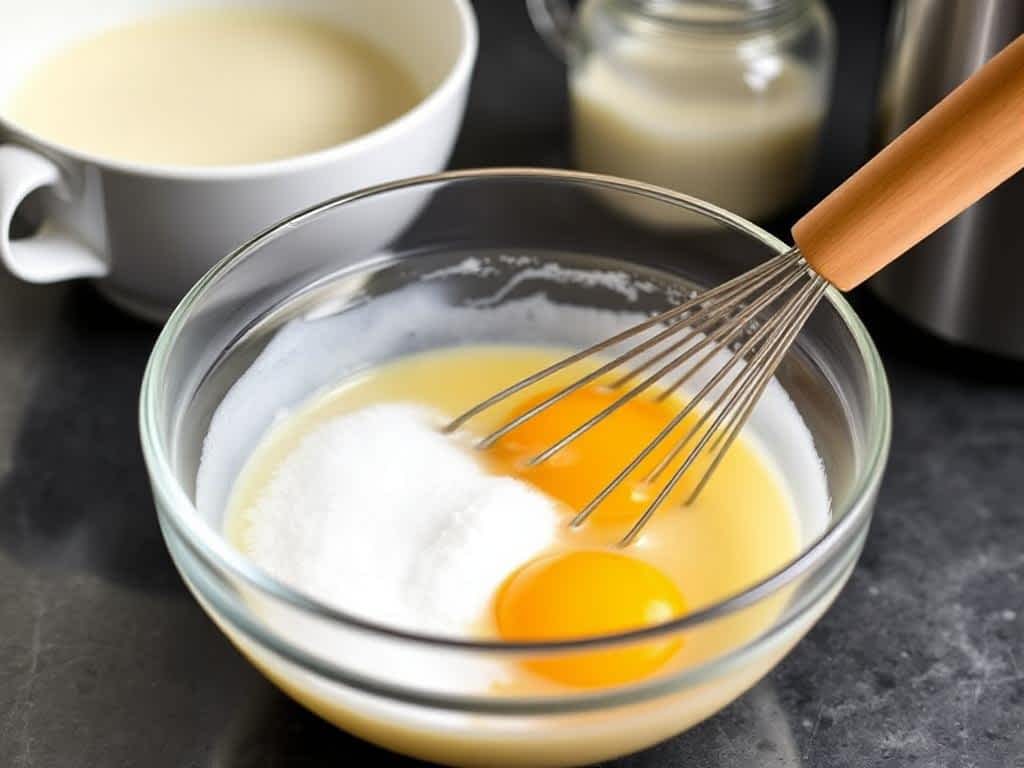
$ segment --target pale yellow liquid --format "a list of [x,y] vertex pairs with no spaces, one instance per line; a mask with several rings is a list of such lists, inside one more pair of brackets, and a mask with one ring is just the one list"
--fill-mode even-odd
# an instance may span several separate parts
[[[787,493],[756,450],[744,438],[735,442],[695,504],[683,509],[664,509],[652,519],[642,539],[630,548],[631,553],[657,566],[678,584],[690,609],[697,609],[735,593],[772,572],[797,554],[799,546],[798,522]],[[368,405],[384,402],[420,402],[452,417],[512,382],[565,356],[559,349],[519,347],[470,347],[438,351],[403,359],[356,376],[315,400],[274,428],[255,451],[235,487],[227,520],[229,539],[244,551],[245,527],[254,523],[248,517],[280,464],[305,436],[328,420]],[[630,521],[613,520],[562,531],[558,547],[606,547],[614,544]],[[716,653],[724,639],[713,634],[696,635],[680,650],[680,663],[692,662]],[[516,406],[516,398],[473,424],[483,431]],[[757,617],[751,616],[741,630],[752,633],[774,615],[774,607]],[[576,425],[566,424],[566,432]]]
[[[518,719],[481,717],[377,706],[353,693],[325,686],[312,677],[282,663],[225,627],[242,650],[283,690],[326,719],[365,738],[404,753],[452,764],[528,766],[576,764],[630,751],[684,729],[714,712],[749,686],[782,655],[797,635],[791,634],[766,655],[704,685],[650,703],[608,712],[544,720],[525,727]],[[786,489],[754,445],[742,438],[735,443],[695,506],[661,510],[651,522],[642,541],[631,546],[630,552],[656,565],[677,582],[692,610],[738,592],[796,557],[800,544],[798,520]],[[377,402],[421,402],[452,416],[516,380],[564,356],[565,350],[537,347],[481,346],[436,351],[396,361],[354,376],[289,415],[262,439],[236,483],[226,518],[226,535],[243,552],[246,529],[253,521],[247,515],[279,465],[309,432],[331,418]],[[789,596],[786,592],[684,634],[681,649],[662,672],[684,669],[747,643],[774,623]],[[509,660],[492,684],[492,695],[552,694],[557,688]],[[559,546],[609,546],[623,530],[589,525],[576,534],[565,530]],[[517,405],[516,398],[476,425],[481,431],[494,424]]]
[[16,124],[51,141],[107,158],[164,165],[233,165],[271,161],[324,149],[360,136],[400,116],[416,104],[422,95],[411,77],[398,64],[370,43],[323,20],[279,11],[252,9],[207,9],[177,13],[120,26],[71,45],[42,62],[21,82],[3,111]]

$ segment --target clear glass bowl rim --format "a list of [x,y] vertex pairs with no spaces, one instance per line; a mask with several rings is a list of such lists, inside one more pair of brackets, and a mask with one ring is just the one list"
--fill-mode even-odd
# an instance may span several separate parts
[[141,444],[162,519],[169,523],[191,551],[216,573],[236,578],[249,588],[322,620],[394,639],[439,648],[520,655],[608,647],[671,634],[723,617],[761,601],[801,576],[829,561],[832,555],[855,546],[871,515],[870,497],[878,488],[887,458],[891,432],[891,403],[884,369],[874,343],[856,313],[835,287],[829,287],[825,296],[842,319],[856,345],[870,386],[874,418],[867,426],[868,454],[846,506],[835,511],[840,521],[807,546],[796,558],[745,590],[674,620],[639,630],[567,640],[510,642],[501,640],[473,639],[405,630],[346,613],[280,582],[247,558],[202,519],[174,475],[158,413],[164,371],[178,335],[191,316],[194,306],[239,263],[265,244],[310,219],[351,202],[400,190],[449,182],[470,183],[475,180],[516,180],[561,183],[626,192],[666,202],[722,223],[745,234],[779,254],[791,248],[787,244],[747,220],[697,198],[657,186],[616,177],[568,170],[508,167],[449,171],[388,182],[338,196],[283,219],[242,245],[211,268],[182,299],[160,333],[146,367],[141,388],[139,413]]

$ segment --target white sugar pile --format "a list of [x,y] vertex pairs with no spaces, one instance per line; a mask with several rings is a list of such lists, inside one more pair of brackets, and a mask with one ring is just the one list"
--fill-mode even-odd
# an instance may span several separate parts
[[556,502],[516,479],[489,475],[466,448],[438,432],[439,418],[428,409],[410,404],[380,404],[344,415],[318,426],[282,462],[265,491],[245,514],[244,549],[253,559],[278,578],[334,606],[363,617],[411,629],[455,635],[480,624],[497,589],[513,570],[552,544],[558,523]]

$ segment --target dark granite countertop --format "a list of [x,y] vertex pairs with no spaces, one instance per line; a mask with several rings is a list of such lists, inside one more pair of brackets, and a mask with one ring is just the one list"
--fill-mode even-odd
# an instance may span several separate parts
[[[321,766],[378,761],[406,763],[334,730],[277,692],[240,658],[186,592],[163,546],[144,472],[136,430],[136,399],[143,366],[157,331],[108,307],[85,285],[34,288],[0,275],[0,680],[0,767],[43,768],[70,766]],[[716,717],[670,742],[616,764],[626,766],[859,768],[863,766],[1024,767],[1024,367],[952,349],[910,328],[864,294],[854,298],[879,344],[890,376],[895,418],[892,457],[863,559],[831,611],[766,680]],[[455,166],[565,163],[565,97],[561,68],[538,43],[517,0],[480,0],[482,53]],[[864,159],[884,20],[884,2],[835,2],[842,48],[832,117],[816,189],[825,191]]]

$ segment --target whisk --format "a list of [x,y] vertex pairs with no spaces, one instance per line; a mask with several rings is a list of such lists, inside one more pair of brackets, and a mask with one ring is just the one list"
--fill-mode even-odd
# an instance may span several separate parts
[[[796,246],[737,277],[535,373],[484,400],[450,422],[444,429],[451,433],[491,407],[573,365],[632,341],[633,345],[495,429],[478,442],[480,449],[489,447],[533,417],[587,385],[613,377],[608,386],[621,394],[610,404],[526,462],[529,466],[543,463],[635,397],[649,391],[662,401],[699,376],[700,387],[651,441],[576,514],[570,525],[581,526],[606,498],[660,448],[671,446],[640,481],[647,489],[668,476],[619,544],[630,545],[700,457],[703,472],[685,503],[694,502],[733,443],[796,337],[829,286],[849,291],[1024,167],[1024,36],[1020,36],[797,222],[791,231]],[[679,429],[692,413],[697,420]]]

